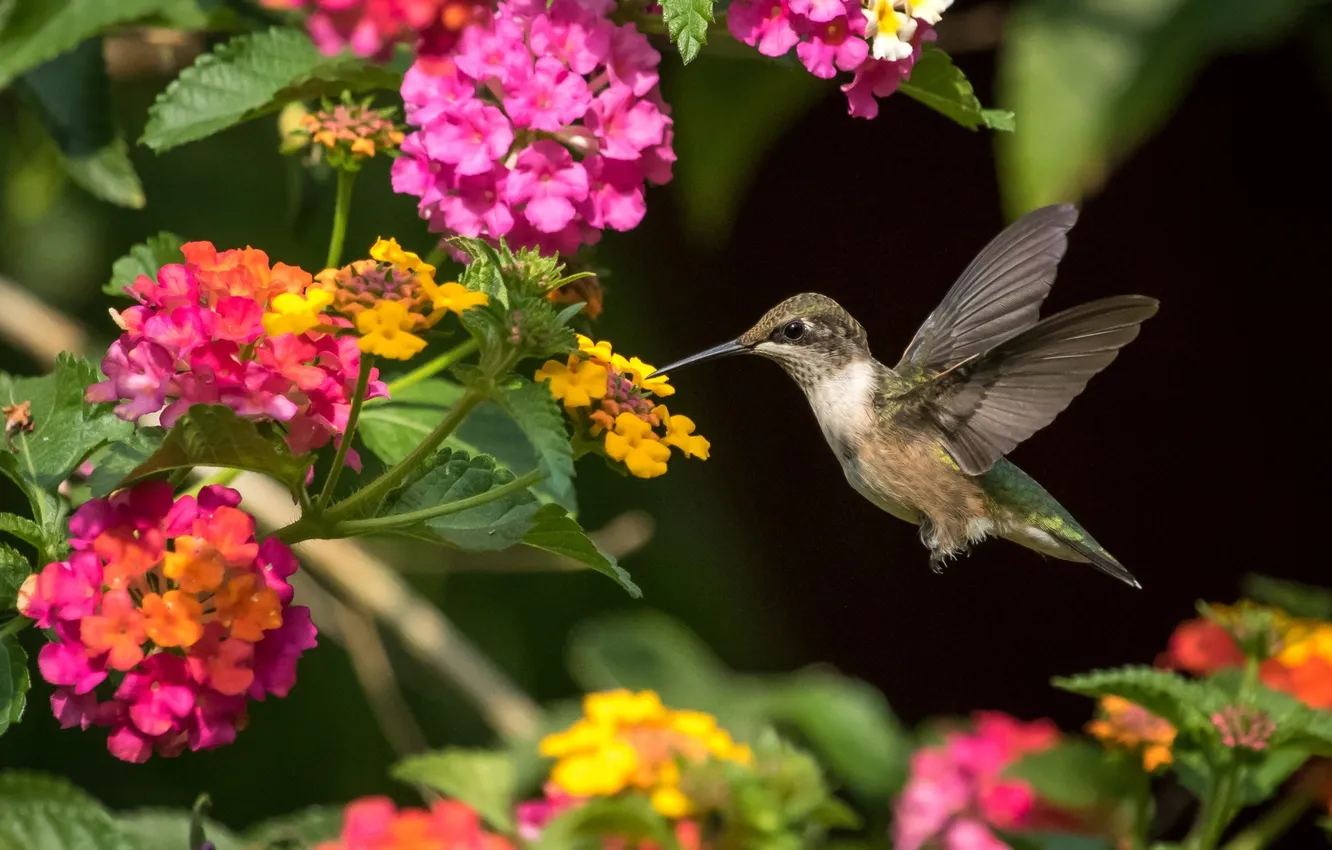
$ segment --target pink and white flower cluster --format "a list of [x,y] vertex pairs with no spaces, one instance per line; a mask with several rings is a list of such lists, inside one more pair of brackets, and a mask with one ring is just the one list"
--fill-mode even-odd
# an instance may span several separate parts
[[829,80],[840,72],[854,72],[853,80],[841,87],[848,97],[850,115],[870,119],[878,115],[878,98],[890,96],[911,72],[924,42],[934,40],[933,27],[953,0],[869,0],[864,6],[857,0],[737,0],[728,8],[727,25],[733,36],[768,57],[783,57],[794,47],[801,63],[815,76]]
[[[246,721],[246,700],[286,695],[295,682],[297,659],[317,642],[308,608],[293,605],[289,578],[299,565],[289,549],[275,538],[256,541],[253,518],[239,508],[240,494],[218,485],[175,499],[170,483],[154,480],[82,505],[69,520],[71,556],[30,576],[19,590],[19,611],[56,635],[40,652],[37,665],[44,679],[57,687],[50,701],[61,727],[109,726],[108,750],[123,760],[142,763],[155,752],[166,757],[230,744]],[[95,689],[109,680],[114,686],[109,700],[99,700]]]
[[633,24],[617,25],[606,18],[615,5],[607,0],[543,0],[504,0],[488,25],[473,25],[465,31],[447,67],[415,65],[406,76],[402,89],[408,123],[419,129],[406,138],[393,168],[394,190],[419,197],[419,211],[436,233],[507,240],[511,245],[568,253],[599,240],[601,229],[631,230],[646,213],[645,183],[662,184],[671,179],[672,122],[658,89],[659,54]]
[[[126,291],[140,302],[117,315],[124,334],[112,344],[100,367],[108,380],[90,386],[86,395],[88,402],[121,402],[115,410],[122,419],[135,421],[160,411],[160,423],[168,428],[194,404],[227,405],[243,418],[283,422],[289,446],[297,455],[324,446],[344,432],[361,362],[356,336],[333,334],[335,318],[311,319],[301,332],[267,333],[265,312],[309,305],[306,299],[325,296],[303,269],[280,263],[271,266],[265,252],[250,248],[218,252],[210,242],[190,242],[182,247],[186,263],[164,265],[154,279],[142,274]],[[373,370],[366,398],[387,396],[387,389]],[[358,469],[359,462],[351,452],[348,460]]]
[[894,846],[900,850],[918,850],[926,846],[949,850],[1007,850],[1008,846],[991,832],[991,828],[1018,831],[1038,826],[1043,814],[1034,791],[1027,782],[1003,777],[1006,769],[1025,755],[1047,749],[1058,743],[1059,731],[1048,719],[1025,724],[1008,715],[995,712],[978,712],[972,731],[951,731],[941,745],[920,748],[912,757],[910,778],[896,805],[894,821]]

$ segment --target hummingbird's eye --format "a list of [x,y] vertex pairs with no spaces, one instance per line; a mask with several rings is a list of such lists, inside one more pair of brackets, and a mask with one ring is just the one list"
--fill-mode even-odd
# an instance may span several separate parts
[[783,328],[781,332],[783,337],[789,341],[798,341],[803,337],[806,331],[806,325],[801,321],[798,320],[787,323]]

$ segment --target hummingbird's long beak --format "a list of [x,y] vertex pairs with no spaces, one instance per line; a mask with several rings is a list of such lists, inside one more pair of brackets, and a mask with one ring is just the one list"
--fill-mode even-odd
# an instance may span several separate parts
[[748,352],[749,348],[737,340],[733,340],[713,347],[670,364],[654,372],[653,376],[659,376],[668,372],[672,372],[689,365],[712,360],[731,355]]

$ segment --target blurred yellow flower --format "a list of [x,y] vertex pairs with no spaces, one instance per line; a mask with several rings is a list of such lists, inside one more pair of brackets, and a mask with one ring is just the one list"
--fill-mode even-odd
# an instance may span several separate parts
[[615,429],[606,434],[605,443],[606,452],[611,458],[624,462],[630,473],[639,478],[654,478],[667,472],[666,462],[671,454],[669,448],[658,439],[650,424],[632,413],[623,412],[614,419]]
[[667,407],[662,405],[655,408],[654,413],[660,418],[667,432],[661,441],[664,445],[678,447],[687,458],[697,457],[702,460],[707,460],[709,456],[710,442],[700,435],[694,435],[696,426],[692,419],[683,415],[671,415]]
[[323,320],[322,311],[333,303],[333,294],[323,289],[311,286],[304,296],[289,292],[280,293],[273,297],[270,303],[273,312],[267,312],[262,317],[262,323],[266,333],[271,336],[287,333],[299,334],[318,326]]
[[567,730],[546,737],[540,743],[540,755],[558,760],[551,771],[551,781],[573,797],[610,796],[629,789],[647,793],[654,808],[665,817],[678,818],[692,813],[693,805],[680,788],[680,770],[677,759],[696,763],[712,758],[748,765],[753,758],[748,746],[735,743],[726,731],[718,727],[715,717],[701,712],[666,709],[655,692],[618,690],[587,695],[584,700],[584,717]]
[[370,250],[370,256],[377,261],[391,264],[400,269],[415,273],[422,285],[426,286],[426,281],[433,285],[435,267],[423,261],[416,253],[404,250],[394,238],[385,239],[380,236]]
[[407,360],[418,353],[426,346],[426,341],[410,332],[415,326],[416,318],[402,302],[385,300],[378,303],[372,308],[361,311],[356,318],[357,330],[362,334],[357,346],[364,352],[393,359]]
[[1133,702],[1116,696],[1106,696],[1101,699],[1099,717],[1087,725],[1087,732],[1104,743],[1141,751],[1144,769],[1150,772],[1173,761],[1172,746],[1176,733],[1175,727],[1167,721]]
[[576,337],[580,351],[590,356],[604,361],[608,364],[610,363],[613,355],[611,344],[607,341],[594,342],[589,338],[578,333]]
[[555,399],[562,400],[567,409],[590,406],[593,399],[605,398],[607,390],[607,371],[604,366],[591,360],[583,360],[571,354],[566,365],[550,359],[534,374],[534,380],[539,383],[545,381]]
[[485,293],[468,289],[460,283],[452,281],[437,285],[430,276],[418,277],[423,288],[432,301],[434,307],[437,312],[450,311],[460,315],[466,310],[478,306],[483,306],[489,303],[489,298]]

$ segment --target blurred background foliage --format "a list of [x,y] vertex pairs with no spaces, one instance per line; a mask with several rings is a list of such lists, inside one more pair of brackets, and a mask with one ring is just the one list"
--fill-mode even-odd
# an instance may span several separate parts
[[[837,297],[870,328],[879,355],[890,359],[967,260],[1009,216],[1047,201],[1087,199],[1051,308],[1131,289],[1163,298],[1162,318],[1086,395],[1017,457],[1145,581],[1143,594],[993,542],[940,578],[929,573],[913,530],[883,516],[845,486],[801,399],[774,369],[725,363],[677,382],[715,455],[644,486],[587,462],[578,470],[582,515],[591,529],[632,509],[652,517],[652,541],[623,562],[646,592],[644,606],[594,574],[492,574],[484,565],[460,572],[453,552],[390,549],[393,561],[528,692],[544,703],[608,685],[657,688],[668,703],[715,711],[738,733],[767,718],[811,744],[855,797],[885,800],[903,745],[899,723],[984,707],[1081,725],[1087,704],[1047,688],[1050,674],[1145,660],[1197,597],[1233,598],[1237,576],[1254,568],[1317,582],[1323,572],[1297,532],[1322,516],[1297,483],[1307,442],[1287,435],[1285,401],[1308,387],[1284,366],[1312,362],[1315,338],[1291,304],[1323,295],[1329,164],[1313,128],[1332,117],[1332,5],[1295,0],[1027,0],[957,3],[939,34],[988,103],[1017,112],[1017,134],[969,134],[905,98],[893,98],[875,122],[850,120],[836,88],[777,63],[705,55],[687,69],[666,53],[663,86],[676,118],[677,178],[651,194],[645,224],[597,246],[608,305],[595,333],[658,364],[735,334],[780,297],[809,288]],[[326,246],[333,182],[279,155],[273,116],[158,156],[134,144],[153,96],[203,45],[160,30],[133,30],[81,47],[70,62],[108,57],[113,109],[65,97],[70,85],[49,67],[0,92],[0,274],[89,327],[96,351],[112,339],[102,288],[114,258],[163,228],[225,247],[253,245],[284,261],[317,269]],[[137,766],[106,757],[101,736],[59,732],[38,684],[22,727],[0,739],[0,766],[56,769],[112,806],[186,805],[207,789],[219,820],[236,826],[312,804],[380,792],[411,797],[386,774],[393,757],[341,648],[327,640],[304,661],[292,696],[254,705],[250,727],[231,748]],[[376,159],[358,182],[347,245],[356,252],[384,234],[424,253],[431,243],[410,198],[390,192],[386,162]],[[487,744],[492,735],[458,695],[390,646],[411,704],[432,746]],[[26,13],[25,0],[0,0],[0,88]],[[39,368],[23,352],[0,346],[0,369],[23,373]],[[782,674],[824,661],[864,685],[815,669]]]

